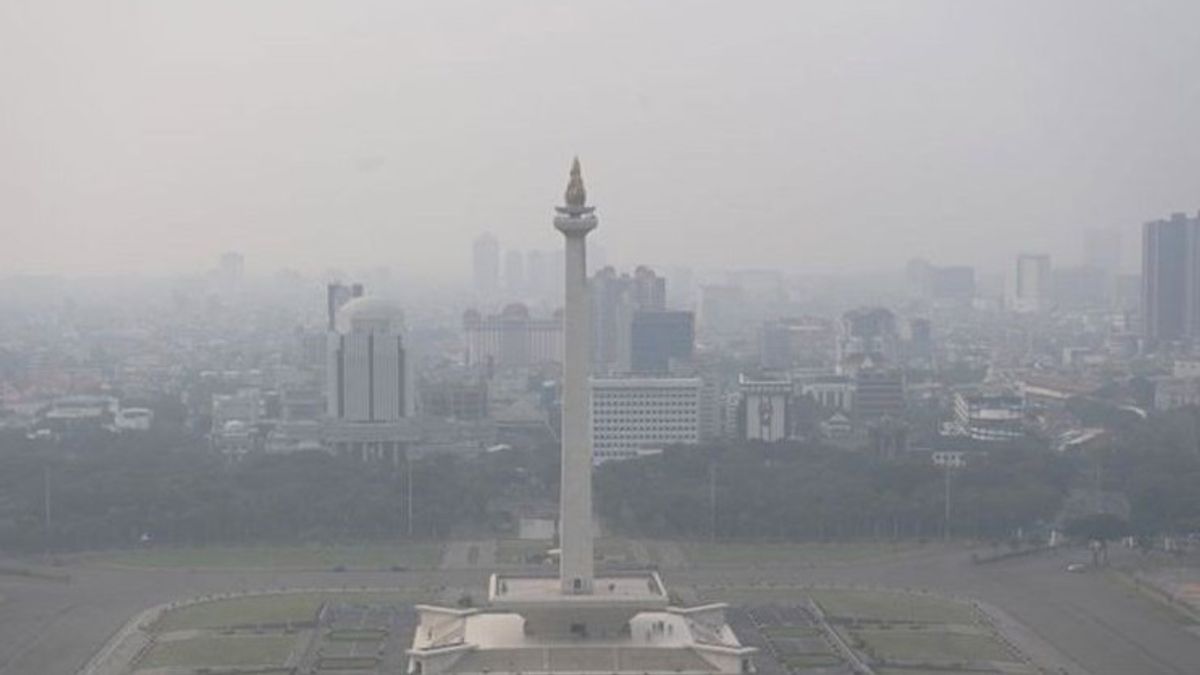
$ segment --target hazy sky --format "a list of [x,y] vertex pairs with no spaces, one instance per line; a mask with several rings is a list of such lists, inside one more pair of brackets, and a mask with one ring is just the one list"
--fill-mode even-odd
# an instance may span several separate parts
[[898,267],[911,255],[1000,269],[1020,250],[1047,251],[1067,263],[1078,258],[1081,233],[1087,227],[1124,226],[1132,263],[1138,223],[1177,210],[1200,210],[1200,2],[1139,0],[875,2],[612,2],[220,0],[0,0],[0,272],[197,271],[229,248],[245,252],[250,270],[390,264],[421,274],[464,275],[471,240],[485,229],[518,248],[553,246],[552,205],[560,200],[571,156],[578,152],[602,225],[596,237],[616,261],[707,266],[767,266],[819,271]]

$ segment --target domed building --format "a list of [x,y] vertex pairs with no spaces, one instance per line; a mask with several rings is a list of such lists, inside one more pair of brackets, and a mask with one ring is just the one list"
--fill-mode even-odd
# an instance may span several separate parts
[[399,423],[413,415],[414,400],[413,383],[405,341],[403,313],[394,304],[375,296],[364,296],[348,301],[337,311],[334,330],[328,342],[326,388],[327,417],[334,423],[328,429],[326,444],[335,452],[359,455],[365,458],[396,458],[407,437],[407,426]]

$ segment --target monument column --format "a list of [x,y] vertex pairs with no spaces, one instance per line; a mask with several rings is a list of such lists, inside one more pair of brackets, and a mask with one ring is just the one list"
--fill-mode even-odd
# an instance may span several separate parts
[[560,580],[564,594],[588,594],[592,592],[594,573],[592,518],[592,459],[590,373],[591,321],[586,273],[586,235],[599,224],[592,207],[586,206],[586,195],[578,157],[573,163],[565,196],[565,206],[557,207],[554,225],[565,237],[564,347],[562,401],[562,447],[559,530],[560,546]]

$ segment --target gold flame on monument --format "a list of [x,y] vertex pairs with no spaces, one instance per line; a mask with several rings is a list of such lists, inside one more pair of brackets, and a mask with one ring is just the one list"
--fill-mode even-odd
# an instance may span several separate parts
[[578,157],[575,157],[570,172],[570,179],[565,194],[565,202],[568,207],[574,207],[579,208],[584,206],[586,202],[586,190],[583,182],[580,163]]

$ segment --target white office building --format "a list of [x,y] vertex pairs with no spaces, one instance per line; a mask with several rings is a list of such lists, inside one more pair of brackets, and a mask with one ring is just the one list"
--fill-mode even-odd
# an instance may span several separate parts
[[401,312],[387,301],[366,295],[347,302],[338,311],[335,331],[330,335],[326,383],[326,420],[322,427],[322,445],[335,454],[356,456],[366,460],[387,460],[397,464],[405,446],[415,438],[410,419],[413,415],[415,398]]
[[338,311],[336,331],[329,341],[327,376],[327,413],[329,417],[352,422],[385,422],[411,416],[413,403],[412,380],[408,372],[408,361],[403,334],[403,321],[400,311],[387,302],[367,295],[348,302]]
[[1048,310],[1052,299],[1052,272],[1050,256],[1042,254],[1022,254],[1018,256],[1012,294],[1011,308],[1019,312],[1042,312]]
[[700,438],[701,407],[703,384],[701,378],[600,378],[591,380],[592,401],[593,461],[598,464],[606,461],[631,458],[650,452],[655,452],[668,445],[697,443]]

